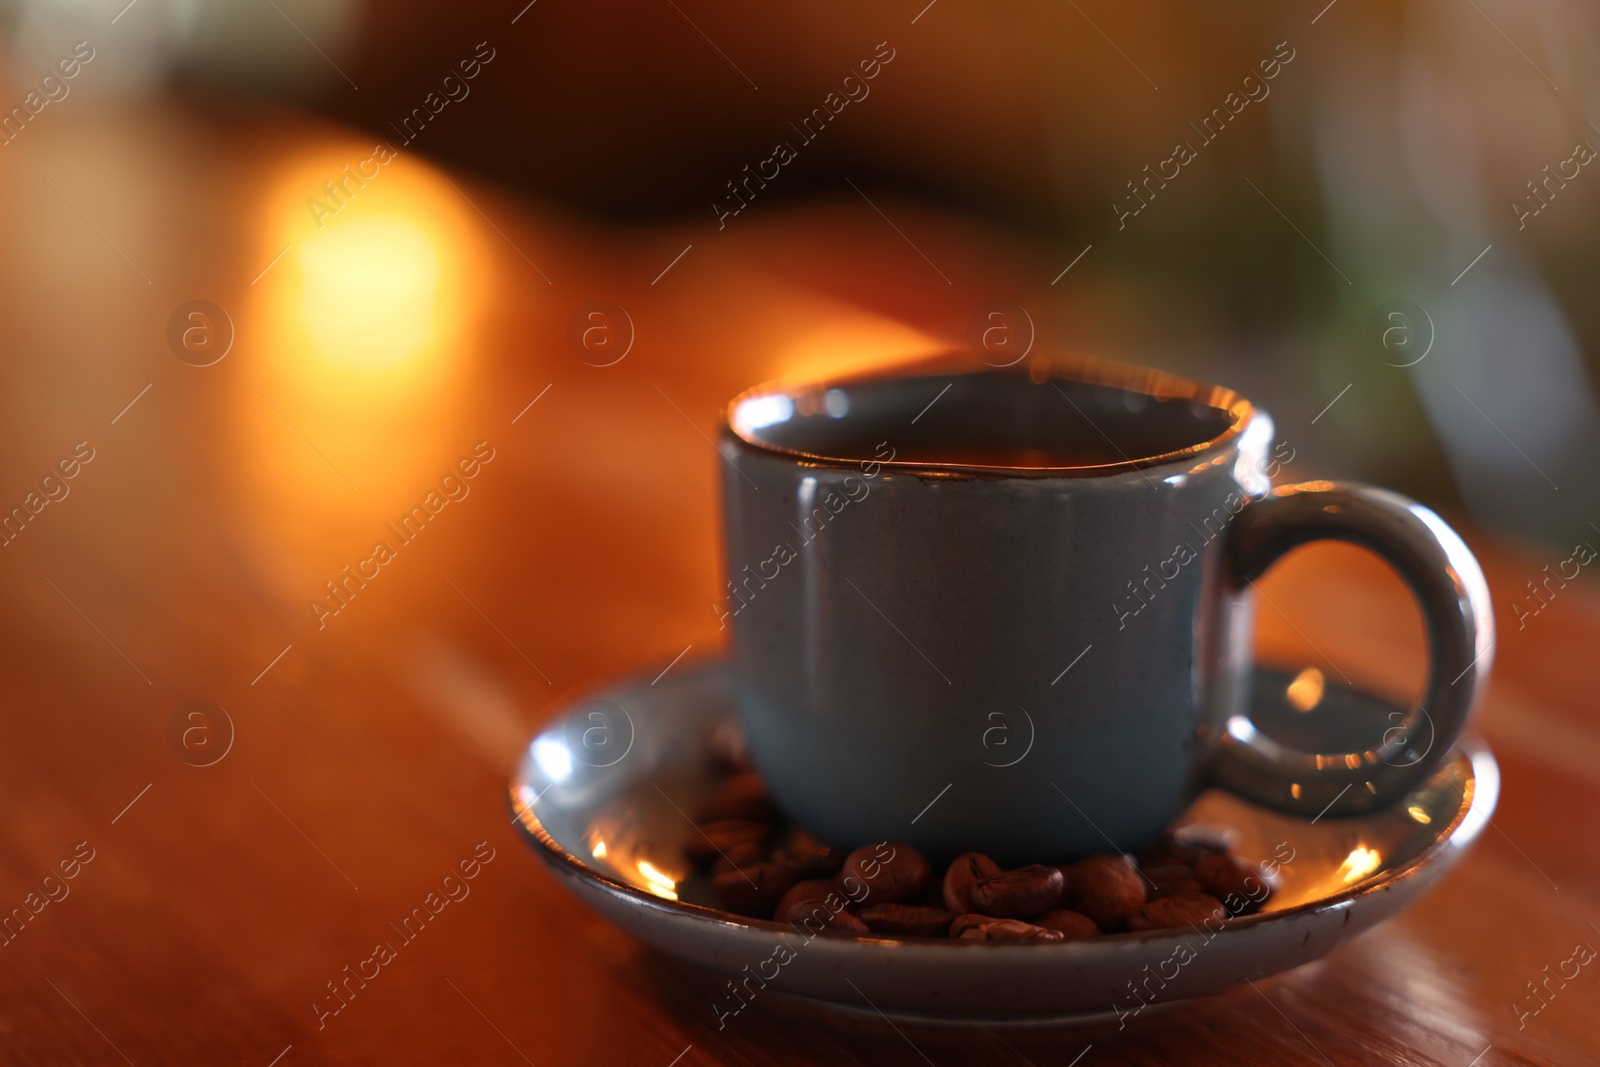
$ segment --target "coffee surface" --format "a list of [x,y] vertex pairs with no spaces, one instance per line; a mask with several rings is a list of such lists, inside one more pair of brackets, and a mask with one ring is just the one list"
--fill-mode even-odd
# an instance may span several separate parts
[[1071,449],[997,443],[981,440],[939,439],[922,436],[896,443],[888,427],[879,427],[877,434],[869,433],[857,439],[844,438],[830,441],[829,447],[817,451],[847,459],[887,459],[887,452],[875,456],[874,449],[882,442],[895,447],[894,460],[921,464],[952,464],[989,467],[1027,468],[1084,467],[1106,465],[1140,457],[1131,452],[1124,456],[1107,446],[1097,450],[1086,447]]
[[792,416],[754,431],[759,440],[780,448],[848,461],[888,461],[1007,468],[1071,468],[1094,467],[1148,459],[1205,444],[1231,429],[1234,417],[1224,409],[1184,399],[1159,398],[1130,389],[1059,379],[1036,382],[1021,374],[993,372],[937,377],[886,378],[842,386],[800,399]]

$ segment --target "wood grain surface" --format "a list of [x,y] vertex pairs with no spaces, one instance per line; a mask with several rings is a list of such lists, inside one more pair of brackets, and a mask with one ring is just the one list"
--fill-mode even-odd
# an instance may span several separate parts
[[[502,788],[520,746],[569,689],[719,652],[716,413],[727,396],[765,377],[859,367],[960,342],[970,307],[996,293],[1043,293],[1059,263],[905,204],[849,202],[754,216],[721,232],[703,222],[621,233],[594,229],[403,153],[320,218],[305,203],[373,148],[346,133],[284,116],[221,119],[163,103],[98,117],[54,110],[1,158],[0,505],[27,511],[0,551],[4,712],[0,720],[0,906],[11,914],[0,947],[0,1063],[334,1063],[733,1064],[1397,1064],[1454,1067],[1600,1063],[1600,974],[1590,965],[1537,1000],[1529,992],[1582,945],[1600,945],[1600,731],[1592,712],[1600,605],[1587,579],[1569,584],[1520,629],[1509,604],[1555,555],[1466,532],[1500,601],[1496,672],[1478,722],[1503,764],[1503,802],[1472,856],[1416,908],[1316,965],[1127,1026],[1048,1030],[892,1027],[871,1016],[825,1015],[767,996],[720,1031],[711,1007],[719,981],[644,948],[566,896],[513,833]],[[1399,581],[1355,549],[1301,550],[1263,582],[1262,655],[1292,665],[1325,662],[1388,693],[1415,691],[1423,662],[1421,626]],[[231,319],[232,346],[210,367],[179,359],[188,317],[168,343],[175,309],[210,300]],[[570,330],[574,311],[596,300],[625,309],[633,344],[609,367]],[[374,976],[330,992],[383,942],[399,946]],[[409,941],[394,926],[419,905],[437,912]],[[1086,278],[1067,308],[1115,300]],[[427,524],[407,540],[390,528],[420,505]],[[476,868],[464,895],[442,887],[464,861]]]

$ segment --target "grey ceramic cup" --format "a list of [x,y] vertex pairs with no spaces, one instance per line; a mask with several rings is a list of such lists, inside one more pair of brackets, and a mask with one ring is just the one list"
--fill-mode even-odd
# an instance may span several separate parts
[[[1214,784],[1285,812],[1333,817],[1386,807],[1427,778],[1445,757],[1485,685],[1494,640],[1488,593],[1480,568],[1458,536],[1429,510],[1387,491],[1325,481],[1270,487],[1292,450],[1274,443],[1271,418],[1228,390],[1104,361],[1038,357],[1006,370],[948,360],[834,383],[760,386],[731,402],[723,435],[727,597],[719,617],[732,631],[740,710],[752,755],[780,806],[794,819],[839,846],[904,839],[937,859],[976,849],[1012,865],[1136,847],[1161,832],[1200,790]],[[1323,537],[1359,543],[1386,558],[1417,595],[1430,639],[1430,672],[1420,701],[1366,745],[1319,752],[1314,728],[1321,676],[1304,674],[1305,730],[1273,736],[1245,716],[1254,579],[1291,547]]]

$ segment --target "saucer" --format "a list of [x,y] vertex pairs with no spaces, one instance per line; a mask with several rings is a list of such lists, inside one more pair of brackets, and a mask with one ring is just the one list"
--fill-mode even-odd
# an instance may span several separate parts
[[[595,910],[652,947],[736,980],[712,1011],[720,1019],[768,990],[836,1007],[928,1022],[1051,1023],[1117,1019],[1219,991],[1318,959],[1412,903],[1461,857],[1493,813],[1500,785],[1497,764],[1482,740],[1463,739],[1428,781],[1389,809],[1357,817],[1305,819],[1272,812],[1215,789],[1201,794],[1173,826],[1224,839],[1242,861],[1280,863],[1274,895],[1259,913],[1230,920],[1219,929],[1154,930],[1057,943],[1030,944],[808,935],[785,924],[747,918],[718,909],[708,876],[694,869],[683,853],[692,811],[718,778],[711,741],[735,728],[732,668],[716,661],[654,682],[622,682],[572,702],[530,745],[509,788],[517,824],[560,881]],[[1371,695],[1328,684],[1315,715],[1344,725],[1393,723],[1396,706]],[[1287,698],[1292,676],[1257,667],[1250,701],[1257,723],[1294,720]]]

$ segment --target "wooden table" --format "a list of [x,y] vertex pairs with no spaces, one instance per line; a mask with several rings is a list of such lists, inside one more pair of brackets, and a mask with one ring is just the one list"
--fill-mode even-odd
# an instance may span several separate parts
[[[768,375],[859,367],[961,338],[970,308],[996,293],[1039,296],[1057,267],[1020,248],[903,204],[879,203],[906,239],[863,202],[621,234],[591,230],[408,155],[377,165],[365,139],[291,118],[220,119],[166,104],[112,117],[55,108],[2,156],[3,505],[44,501],[0,552],[5,710],[0,757],[0,906],[13,910],[0,959],[0,1061],[7,1063],[501,1063],[641,1065],[844,1063],[1590,1064],[1600,1060],[1600,976],[1587,967],[1521,1028],[1513,1010],[1545,968],[1600,940],[1600,731],[1589,713],[1600,608],[1587,585],[1572,585],[1519,632],[1508,602],[1549,558],[1470,535],[1500,596],[1501,646],[1481,724],[1505,771],[1501,810],[1467,862],[1412,912],[1313,967],[1128,1027],[1056,1031],[923,1030],[814,1014],[767,998],[720,1032],[710,1006],[718,981],[646,950],[568,898],[512,832],[502,787],[520,745],[570,688],[718,653],[715,414],[726,396]],[[1292,664],[1329,659],[1356,678],[1402,694],[1421,676],[1421,629],[1398,582],[1360,553],[1332,548],[1303,551],[1267,579],[1261,645]],[[476,878],[334,1015],[313,1008],[462,862],[477,857]],[[592,300],[625,307],[635,339],[619,363],[600,347],[581,360],[567,338],[573,310]],[[166,335],[175,308],[199,298],[225,308],[235,337],[223,360],[205,367],[208,320],[180,318],[176,349]],[[479,462],[409,542],[388,530],[476,448]],[[320,219],[305,204],[348,165],[378,171]],[[1094,308],[1094,281],[1052,306]],[[73,478],[41,481],[78,447]]]

